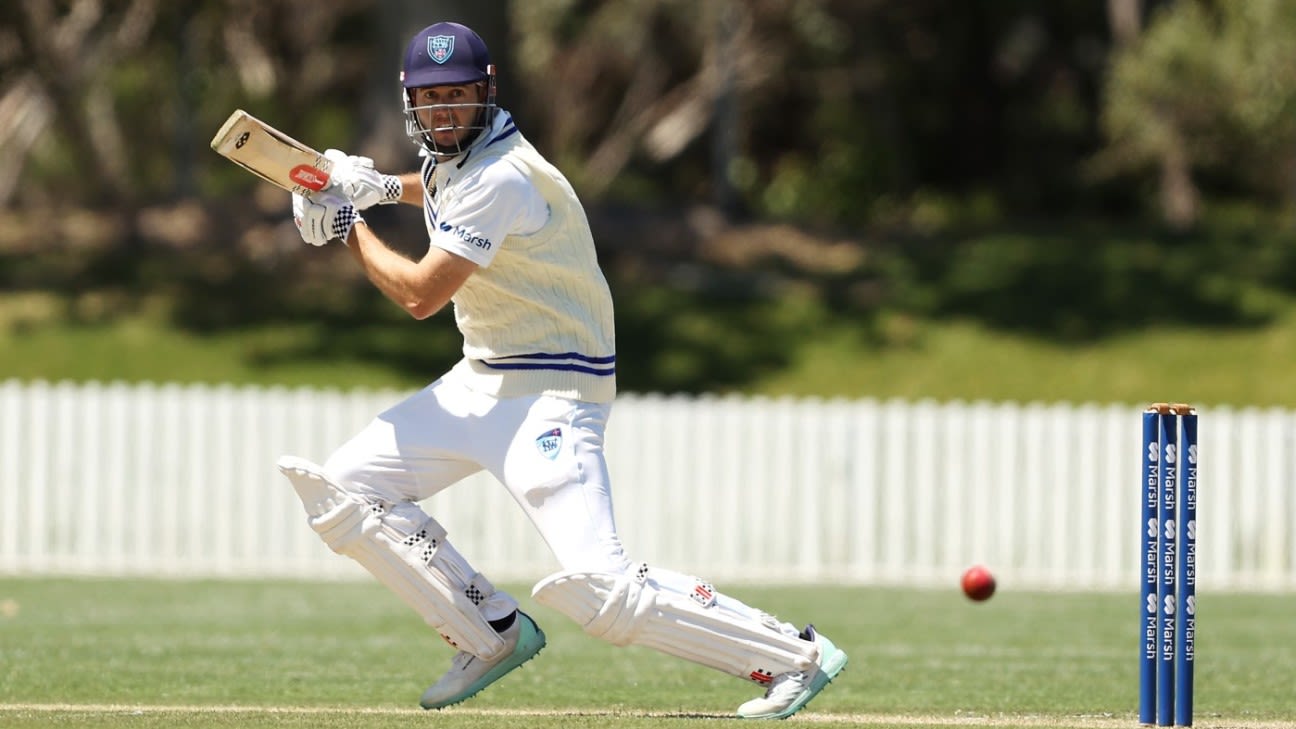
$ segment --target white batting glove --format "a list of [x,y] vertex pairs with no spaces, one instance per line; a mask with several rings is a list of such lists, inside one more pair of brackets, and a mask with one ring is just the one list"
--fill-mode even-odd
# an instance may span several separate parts
[[380,204],[391,204],[399,202],[404,187],[397,176],[382,174],[374,170],[372,158],[350,155],[336,149],[327,149],[323,155],[333,162],[333,169],[330,174],[331,180],[331,190],[348,198],[359,211]]
[[364,220],[350,201],[328,189],[309,198],[293,193],[293,219],[304,241],[310,245],[322,246],[335,239],[346,242],[354,225]]

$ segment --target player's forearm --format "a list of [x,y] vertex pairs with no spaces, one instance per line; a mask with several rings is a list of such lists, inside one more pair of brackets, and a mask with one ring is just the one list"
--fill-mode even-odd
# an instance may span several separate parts
[[477,265],[468,259],[432,246],[419,261],[413,261],[390,248],[362,222],[356,224],[347,242],[355,258],[371,281],[382,293],[416,319],[424,319],[444,308],[462,285],[477,269]]
[[425,298],[419,294],[417,280],[417,264],[389,247],[365,223],[358,223],[354,228],[347,242],[353,258],[358,262],[368,279],[388,298],[416,318],[422,319],[436,312],[434,308],[431,312]]

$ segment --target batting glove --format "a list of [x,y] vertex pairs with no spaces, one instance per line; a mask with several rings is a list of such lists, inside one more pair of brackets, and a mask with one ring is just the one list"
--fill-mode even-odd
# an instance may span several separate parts
[[372,158],[349,155],[336,149],[327,149],[323,155],[334,163],[330,173],[332,189],[349,199],[359,211],[380,204],[391,204],[399,202],[403,189],[402,184],[397,176],[382,174],[374,170]]
[[322,246],[335,239],[346,242],[354,225],[364,221],[353,204],[345,198],[330,191],[315,193],[310,199],[294,192],[293,197],[293,219],[304,241],[310,245]]

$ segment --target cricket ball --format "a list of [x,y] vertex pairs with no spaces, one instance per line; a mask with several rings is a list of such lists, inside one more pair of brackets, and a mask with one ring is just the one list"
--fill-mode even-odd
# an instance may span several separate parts
[[988,599],[994,594],[996,586],[995,579],[988,569],[980,565],[976,565],[967,569],[962,575],[961,584],[964,593],[971,600],[980,602]]

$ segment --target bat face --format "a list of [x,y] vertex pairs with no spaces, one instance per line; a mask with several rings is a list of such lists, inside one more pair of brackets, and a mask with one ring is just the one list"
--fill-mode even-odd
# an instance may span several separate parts
[[321,154],[242,110],[235,110],[212,139],[211,146],[213,150],[264,180],[285,190],[304,195],[322,190],[329,185],[332,162]]

